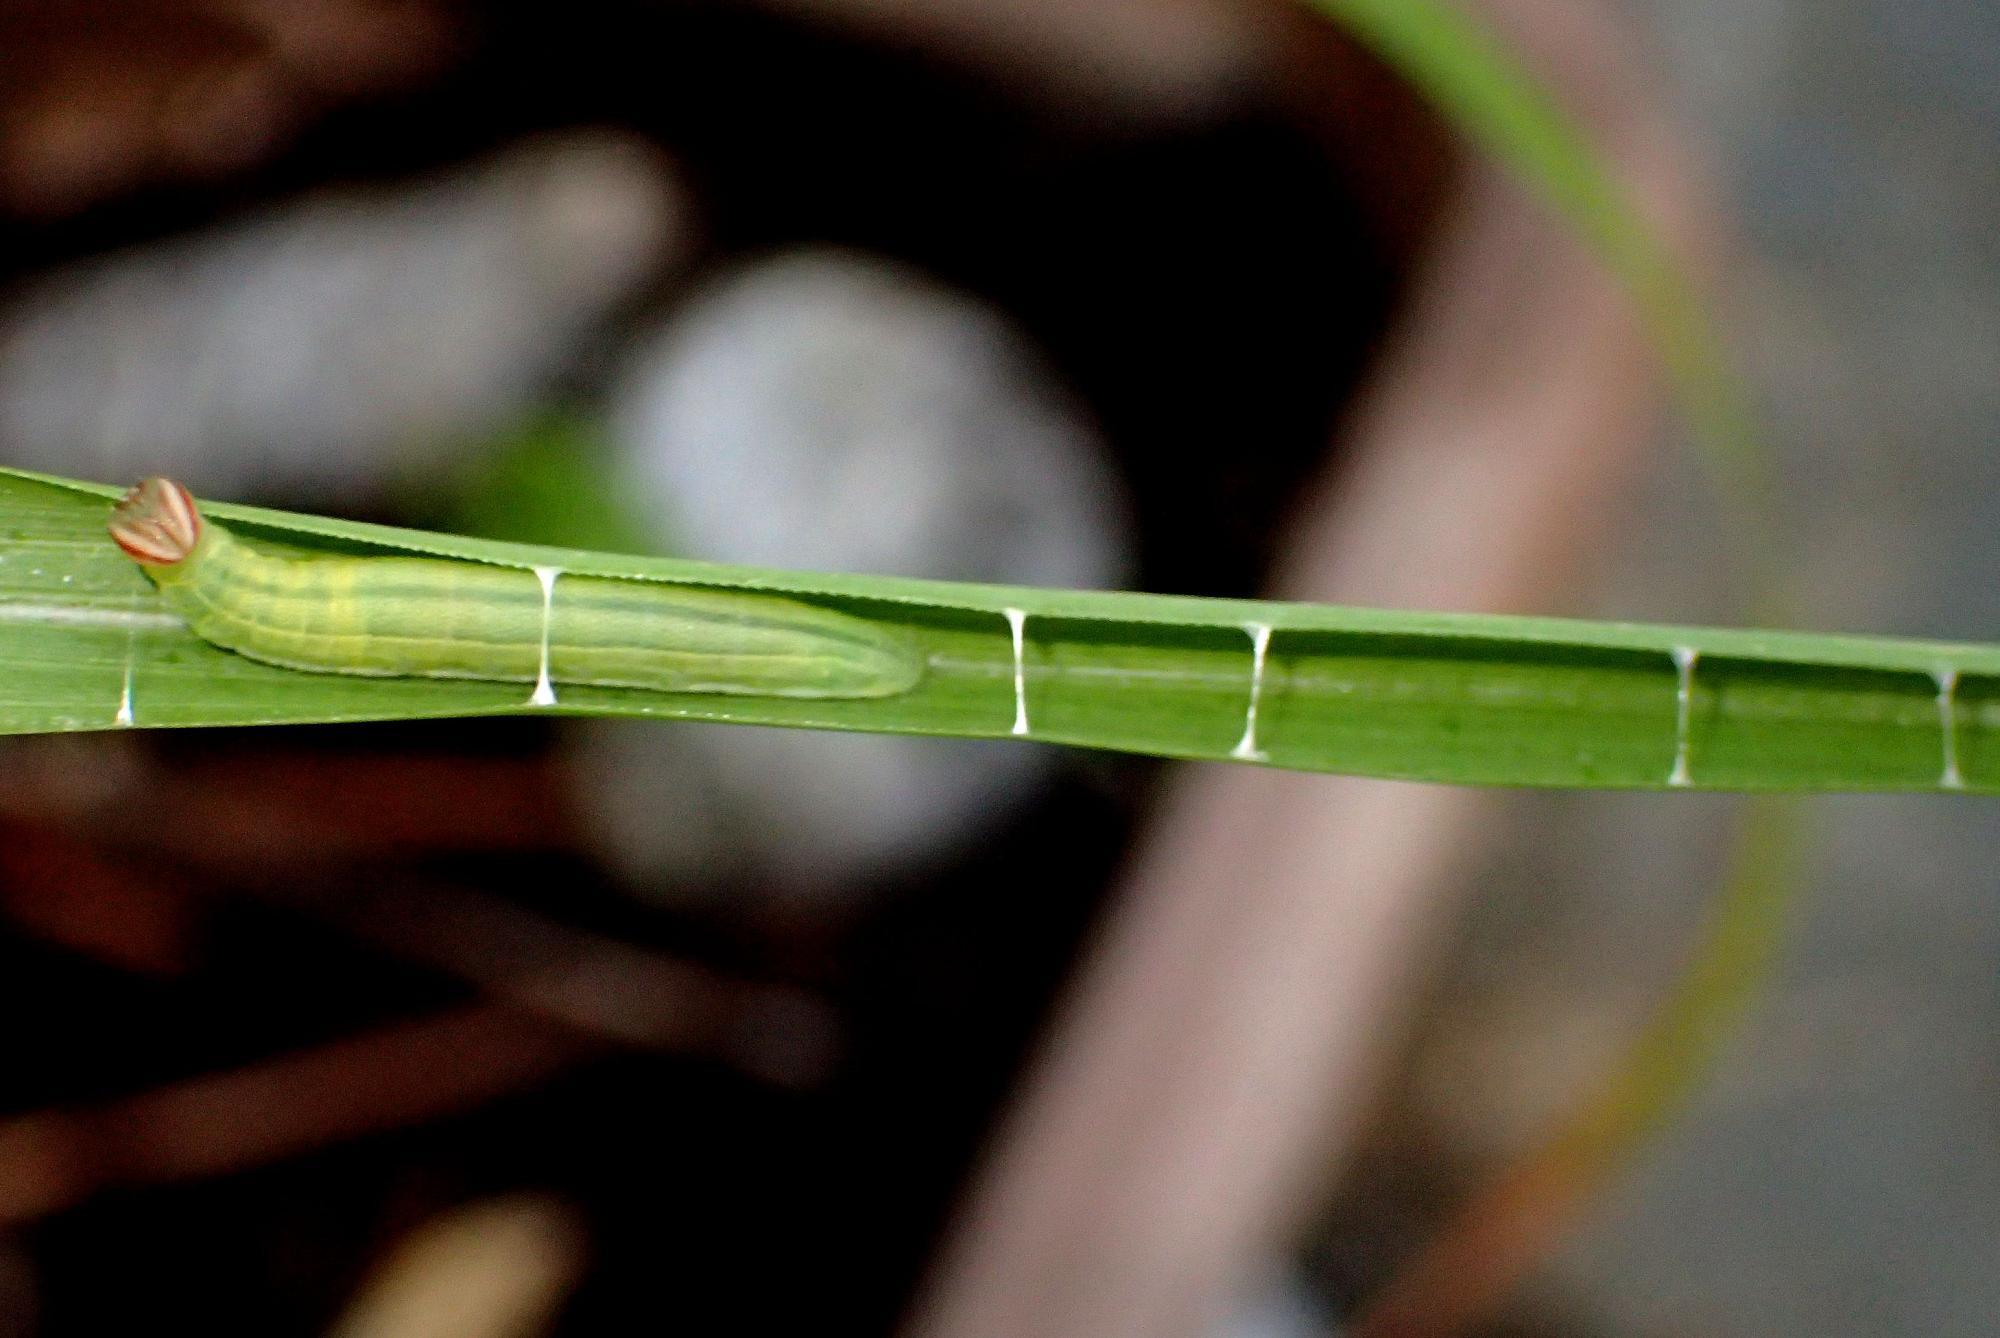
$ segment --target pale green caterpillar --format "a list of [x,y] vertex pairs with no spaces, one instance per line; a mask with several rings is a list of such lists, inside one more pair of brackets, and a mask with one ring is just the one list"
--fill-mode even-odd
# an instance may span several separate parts
[[166,605],[202,639],[248,658],[292,669],[337,674],[485,679],[535,684],[535,702],[553,703],[552,683],[799,698],[866,698],[892,696],[912,688],[924,670],[918,654],[895,635],[851,616],[779,596],[588,576],[426,557],[288,556],[205,521],[184,486],[153,477],[134,487],[113,509],[110,535],[154,583]]

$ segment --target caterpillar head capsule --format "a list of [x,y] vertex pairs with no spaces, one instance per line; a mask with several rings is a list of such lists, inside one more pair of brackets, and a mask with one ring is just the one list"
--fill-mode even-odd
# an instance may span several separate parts
[[199,543],[204,525],[190,492],[178,483],[160,476],[145,479],[128,491],[113,509],[109,525],[110,535],[122,550],[142,565],[156,567],[172,566],[189,558]]

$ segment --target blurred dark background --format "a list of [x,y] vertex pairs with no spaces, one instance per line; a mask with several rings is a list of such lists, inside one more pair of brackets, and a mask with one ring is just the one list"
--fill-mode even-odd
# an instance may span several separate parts
[[[1467,175],[1434,120],[1373,63],[1280,3],[718,3],[467,6],[398,0],[0,6],[0,461],[113,483],[167,471],[209,494],[525,538],[957,578],[1256,595],[1344,466],[1354,399],[1409,321],[1411,278],[1457,215]],[[216,1332],[370,1335],[895,1329],[1030,1052],[1176,782],[1172,767],[1038,749],[696,727],[479,725],[0,741],[0,991],[15,1022],[0,1079],[0,1334],[99,1334],[189,1315]],[[1735,234],[1719,262],[1727,323],[1774,423],[1804,616],[1819,626],[1990,639],[1999,587],[1991,439],[2000,362],[2000,21],[1971,1],[1846,6],[1634,0],[1607,9]],[[1984,1333],[2000,1298],[1995,816],[1979,802],[1862,799],[1814,805],[1822,841],[1783,978],[1700,1106],[1639,1164],[1494,1333]],[[1328,1333],[1454,1203],[1599,1073],[1671,978],[1720,872],[1728,801],[1556,795],[1502,798],[1496,839],[1473,845],[1380,1046],[1395,1053],[1315,1228],[1213,1322],[1218,1333]],[[1547,485],[1601,537],[1563,578],[1565,611],[1695,621],[1734,613],[1703,481],[1668,427],[1614,503]]]
[[[208,492],[534,537],[958,577],[1255,594],[1283,517],[1388,316],[1421,204],[1360,198],[1336,132],[1217,57],[1174,87],[1093,88],[863,24],[734,4],[467,7],[333,0],[299,5],[19,5],[2,15],[0,446],[9,462],[106,479],[170,471]],[[8,744],[0,976],[14,1018],[0,1129],[0,1330],[91,1335],[192,1315],[216,1332],[324,1332],[408,1233],[455,1211],[490,1211],[491,1276],[549,1274],[512,1332],[887,1331],[905,1305],[949,1202],[1153,790],[1154,765],[905,740],[776,739],[486,724]],[[827,479],[881,467],[921,495],[839,509]],[[1386,78],[1328,44],[1371,87],[1388,140],[1429,134]],[[678,516],[649,506],[658,491],[693,497]],[[755,459],[708,447],[744,436]]]

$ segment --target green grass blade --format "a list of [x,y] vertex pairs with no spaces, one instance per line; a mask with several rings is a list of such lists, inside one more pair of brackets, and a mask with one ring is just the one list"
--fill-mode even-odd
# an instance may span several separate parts
[[555,706],[532,706],[515,683],[308,673],[256,663],[203,642],[167,614],[149,585],[104,534],[112,488],[0,471],[0,732],[310,722],[533,713],[648,716],[967,737],[1013,737],[1133,752],[1417,780],[1507,785],[1768,790],[2000,790],[2000,647],[1875,638],[1390,611],[1288,603],[985,586],[882,577],[821,575],[505,544],[214,503],[203,511],[241,533],[306,551],[413,553],[636,580],[677,582],[806,598],[897,631],[924,654],[927,673],[913,690],[880,699],[807,700],[562,686]]
[[1508,48],[1474,18],[1444,0],[1303,0],[1335,21],[1404,77],[1476,148],[1507,167],[1594,248],[1634,297],[1647,321],[1714,478],[1719,498],[1732,513],[1731,540],[1749,546],[1750,569],[1762,578],[1773,484],[1770,463],[1742,389],[1695,288],[1656,231],[1647,224],[1585,134]]

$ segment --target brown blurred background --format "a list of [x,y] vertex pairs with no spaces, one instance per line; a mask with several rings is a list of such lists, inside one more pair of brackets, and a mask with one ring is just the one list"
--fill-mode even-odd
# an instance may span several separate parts
[[[1600,1073],[1671,978],[1720,870],[1728,801],[1457,793],[983,745],[712,728],[518,723],[9,741],[0,750],[0,990],[17,1022],[0,1081],[0,1334],[95,1334],[187,1316],[218,1332],[372,1335],[819,1331],[951,1334],[1330,1334],[1447,1212]],[[168,471],[209,494],[552,541],[940,577],[1699,620],[1733,611],[1710,503],[1657,405],[1642,339],[1589,259],[1361,53],[1277,0],[982,0],[468,6],[377,0],[0,7],[0,460],[109,482]],[[1976,4],[1506,3],[1481,7],[1597,134],[1665,229],[1717,274],[1744,364],[1766,396],[1786,480],[1800,602],[1816,625],[1982,638],[1996,625],[1990,452],[2000,320],[1997,22]],[[1980,803],[1867,799],[1815,805],[1823,836],[1794,956],[1717,1083],[1489,1331],[1530,1334],[1978,1333],[2000,1299],[2000,1139],[1994,1134],[1995,818]]]

